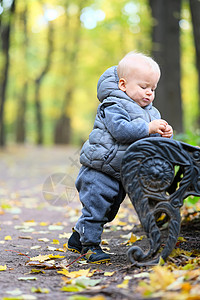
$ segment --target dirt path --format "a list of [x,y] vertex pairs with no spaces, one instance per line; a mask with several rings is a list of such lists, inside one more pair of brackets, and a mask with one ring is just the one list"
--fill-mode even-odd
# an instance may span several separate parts
[[[62,286],[66,285],[62,278],[62,274],[56,273],[63,268],[53,269],[45,269],[45,265],[41,267],[27,265],[31,258],[41,255],[57,255],[64,256],[65,265],[72,263],[68,268],[69,271],[77,270],[95,270],[94,279],[101,279],[101,284],[107,292],[107,297],[116,299],[122,297],[112,287],[122,282],[124,272],[129,264],[126,257],[127,246],[120,244],[129,239],[119,237],[128,234],[132,228],[131,221],[137,222],[134,212],[129,202],[124,205],[115,221],[107,227],[103,236],[104,246],[112,255],[111,265],[94,265],[82,264],[78,261],[72,262],[80,256],[69,252],[63,252],[63,247],[71,233],[71,229],[79,216],[81,207],[73,184],[79,169],[78,159],[80,150],[70,147],[45,148],[35,147],[13,147],[0,152],[0,218],[1,222],[0,241],[1,248],[0,257],[0,266],[6,266],[6,270],[0,272],[0,295],[2,299],[12,297],[19,299],[65,299],[74,293],[61,291]],[[116,272],[115,277],[104,276],[104,272]],[[57,265],[64,262],[62,257],[54,259]],[[67,189],[67,194],[63,195],[63,184]],[[53,192],[51,180],[55,186]],[[63,183],[56,187],[57,183]],[[89,291],[94,295],[97,293]]]
[[[83,263],[77,254],[66,251],[64,245],[71,233],[71,229],[79,216],[81,207],[73,185],[79,169],[78,159],[80,150],[72,147],[55,147],[51,148],[29,147],[11,147],[0,153],[0,271],[0,299],[25,299],[29,300],[40,299],[69,299],[73,300],[82,299],[94,299],[98,300],[111,299],[143,299],[137,288],[139,283],[143,277],[147,276],[147,269],[133,269],[127,259],[126,253],[129,248],[126,244],[130,238],[131,230],[139,237],[144,234],[138,224],[138,220],[128,198],[124,202],[116,219],[106,227],[103,236],[103,248],[112,254],[111,263],[106,265],[97,265]],[[199,247],[198,240],[199,230],[197,226],[192,230],[191,241],[194,233],[196,240],[195,248]],[[147,241],[144,239],[139,242],[144,248],[148,248]],[[185,243],[185,249],[193,246],[192,242],[189,244]],[[187,227],[184,232],[185,236],[190,236]],[[162,299],[159,297],[153,299]]]

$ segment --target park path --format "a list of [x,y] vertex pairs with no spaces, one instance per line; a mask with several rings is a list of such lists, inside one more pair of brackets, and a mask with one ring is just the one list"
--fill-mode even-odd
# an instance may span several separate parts
[[[0,272],[0,299],[25,299],[29,300],[40,299],[68,299],[72,293],[60,291],[64,284],[61,273],[56,272],[62,268],[45,268],[45,265],[28,265],[31,257],[54,255],[64,256],[64,260],[56,257],[53,264],[58,264],[64,261],[66,265],[71,264],[69,269],[76,271],[91,268],[97,273],[95,277],[108,283],[104,275],[104,271],[116,272],[116,270],[123,269],[128,264],[126,254],[127,247],[121,244],[124,240],[119,236],[128,234],[132,227],[132,223],[137,221],[130,203],[121,208],[119,215],[106,229],[104,235],[104,241],[106,249],[113,254],[112,263],[108,265],[82,265],[79,261],[72,263],[78,256],[70,252],[65,252],[64,245],[71,233],[71,229],[80,215],[81,206],[78,199],[78,195],[74,187],[74,182],[79,170],[79,148],[67,146],[56,147],[16,146],[14,145],[0,151],[0,270],[6,268]],[[117,289],[111,290],[113,284],[109,284],[108,296],[104,296],[100,299],[121,299],[120,293],[116,293]],[[121,273],[115,279],[119,284],[122,280]]]

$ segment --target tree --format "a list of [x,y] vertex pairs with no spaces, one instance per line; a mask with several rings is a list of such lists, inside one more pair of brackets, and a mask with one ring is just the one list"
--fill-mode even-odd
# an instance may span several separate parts
[[198,92],[199,90],[198,96],[199,94],[198,103],[198,128],[200,124],[200,1],[198,0],[190,0],[189,3],[190,3],[190,7],[192,19],[193,30],[194,40],[196,52],[196,66],[198,74]]
[[166,119],[173,127],[177,133],[183,132],[182,117],[182,107],[180,83],[181,76],[180,71],[180,30],[179,25],[181,9],[181,0],[149,0],[150,6],[152,11],[153,23],[152,37],[153,41],[152,50],[152,54],[155,59],[160,65],[162,74],[157,90],[155,105],[160,111],[162,115],[162,118]]
[[[19,143],[24,143],[26,134],[25,118],[27,103],[28,82],[28,80],[27,76],[24,76],[24,79],[21,93],[19,98],[18,101],[17,118],[16,123],[16,142]],[[25,63],[27,63],[27,58],[28,38],[28,34],[27,21],[28,17],[27,15],[28,13],[27,4],[25,1],[24,6],[24,8],[19,16],[20,20],[22,24],[22,29],[24,33],[21,47],[24,55]]]
[[[0,55],[1,55],[0,59],[1,63],[0,68],[0,146],[4,146],[6,141],[5,140],[4,118],[4,113],[6,98],[6,91],[8,80],[8,76],[10,59],[9,55],[10,41],[10,34],[12,27],[12,22],[15,11],[15,8],[16,0],[13,0],[9,8],[0,15],[0,51],[1,51]],[[1,1],[0,3],[2,7],[3,2]]]
[[37,140],[37,144],[42,144],[43,142],[43,117],[41,104],[40,93],[41,84],[49,70],[52,62],[53,46],[53,31],[54,33],[53,27],[53,23],[49,21],[48,24],[48,32],[47,43],[48,43],[47,47],[47,52],[45,64],[42,69],[40,73],[35,80],[35,92],[34,99],[35,103],[36,121]]
[[57,144],[66,144],[70,143],[71,137],[71,127],[69,109],[71,102],[72,102],[75,89],[76,81],[77,58],[79,53],[80,48],[81,36],[81,23],[80,19],[81,11],[83,7],[83,2],[79,1],[77,4],[77,12],[75,16],[70,16],[68,13],[68,9],[70,4],[69,2],[66,8],[66,19],[65,28],[67,37],[71,37],[71,42],[66,38],[63,49],[63,53],[65,58],[64,61],[67,62],[68,68],[66,67],[67,70],[66,75],[66,80],[64,98],[62,106],[62,111],[61,115],[59,119],[56,123],[54,135],[54,142]]

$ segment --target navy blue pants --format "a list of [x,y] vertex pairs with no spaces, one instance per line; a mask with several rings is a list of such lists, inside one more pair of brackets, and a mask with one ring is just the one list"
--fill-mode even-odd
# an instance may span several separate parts
[[79,197],[83,207],[82,210],[82,214],[75,226],[75,230],[80,233],[80,240],[83,245],[100,244],[104,224],[113,220],[118,212],[120,205],[124,199],[126,194],[121,182],[106,174],[90,168],[82,166],[78,175],[76,182],[76,187],[79,193]]

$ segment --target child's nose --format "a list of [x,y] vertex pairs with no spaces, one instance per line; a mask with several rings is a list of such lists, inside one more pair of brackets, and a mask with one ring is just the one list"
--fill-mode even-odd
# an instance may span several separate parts
[[149,95],[151,95],[153,93],[151,89],[150,88],[146,90],[146,94]]

